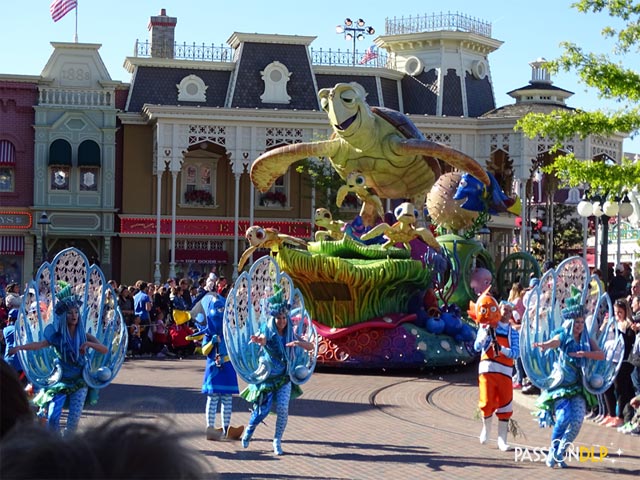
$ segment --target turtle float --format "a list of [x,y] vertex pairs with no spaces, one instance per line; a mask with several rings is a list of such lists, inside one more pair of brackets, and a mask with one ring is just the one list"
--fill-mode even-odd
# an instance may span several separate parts
[[407,250],[411,250],[410,242],[418,237],[429,246],[438,251],[441,247],[429,229],[425,228],[416,228],[415,225],[419,214],[412,203],[404,202],[394,209],[394,214],[398,221],[392,225],[385,223],[378,224],[369,231],[361,236],[361,240],[368,240],[380,235],[386,237],[386,242],[382,244],[382,248],[386,249],[393,246],[397,243],[402,243]]
[[286,243],[297,246],[306,247],[307,242],[299,238],[279,233],[278,229],[260,227],[255,224],[247,229],[245,236],[250,245],[243,253],[238,263],[238,271],[240,272],[254,251],[261,248],[267,248],[274,252],[278,252],[280,247]]
[[369,192],[365,185],[366,179],[359,171],[352,171],[347,176],[346,181],[346,185],[341,186],[338,190],[336,196],[336,203],[338,207],[341,207],[344,200],[349,193],[354,193],[362,203],[360,214],[364,224],[367,226],[373,226],[378,218],[384,217],[384,209],[381,201],[379,197]]
[[373,189],[379,197],[392,199],[407,198],[419,205],[423,205],[425,197],[436,179],[441,174],[437,159],[470,173],[487,185],[491,184],[486,171],[471,157],[447,146],[428,141],[408,117],[397,111],[380,107],[370,107],[365,100],[367,94],[362,86],[353,83],[339,83],[332,88],[319,90],[320,107],[327,113],[334,133],[329,140],[282,146],[261,154],[252,164],[251,177],[256,188],[263,192],[269,189],[275,180],[286,173],[290,165],[299,160],[310,157],[328,157],[337,173],[344,179],[353,171],[358,171],[364,176],[367,186]]
[[325,228],[327,230],[319,230],[315,232],[315,241],[326,240],[341,240],[344,236],[344,230],[346,223],[340,220],[334,220],[330,211],[325,208],[316,208],[314,216],[314,221],[315,225]]

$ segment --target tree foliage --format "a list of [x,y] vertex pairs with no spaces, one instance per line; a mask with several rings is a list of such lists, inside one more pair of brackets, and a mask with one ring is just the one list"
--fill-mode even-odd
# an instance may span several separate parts
[[[640,131],[640,74],[623,66],[624,55],[640,52],[640,3],[632,0],[580,0],[571,6],[583,13],[597,13],[606,12],[616,22],[622,24],[620,28],[604,27],[601,33],[605,38],[615,40],[611,55],[585,52],[575,44],[566,41],[561,44],[564,50],[561,56],[545,65],[552,74],[561,71],[575,71],[583,84],[596,89],[600,98],[618,102],[619,108],[611,111],[599,110],[591,112],[580,110],[571,111],[557,110],[549,114],[531,113],[519,120],[514,128],[522,130],[530,139],[540,136],[556,140],[556,148],[561,148],[564,141],[576,137],[583,139],[590,135],[611,136],[622,133],[634,136]],[[631,189],[640,183],[640,168],[627,160],[618,165],[603,162],[578,160],[573,154],[558,156],[554,163],[546,168],[547,173],[554,173],[567,185],[574,186],[585,184],[604,192],[619,192]]]

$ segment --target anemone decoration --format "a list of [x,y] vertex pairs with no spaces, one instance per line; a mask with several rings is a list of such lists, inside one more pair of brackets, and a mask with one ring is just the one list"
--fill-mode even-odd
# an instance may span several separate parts
[[[71,305],[78,308],[82,335],[91,334],[109,349],[104,355],[90,348],[81,360],[84,381],[92,388],[104,388],[115,378],[125,358],[127,347],[127,329],[117,302],[117,297],[113,289],[107,282],[101,269],[96,265],[90,265],[85,255],[78,249],[68,248],[57,254],[51,262],[42,264],[23,297],[16,323],[16,345],[22,345],[44,339],[44,330],[49,327],[57,329],[66,309]],[[44,388],[59,382],[62,370],[52,347],[38,350],[23,350],[19,352],[21,363],[30,382],[37,388]]]
[[562,382],[563,373],[559,366],[558,358],[560,354],[556,349],[543,351],[533,347],[534,343],[546,341],[550,338],[561,328],[570,328],[571,320],[577,316],[584,316],[585,326],[582,335],[592,338],[604,352],[608,361],[581,359],[580,365],[584,388],[593,394],[603,394],[612,383],[622,362],[611,361],[623,348],[623,340],[615,326],[615,318],[610,298],[599,281],[593,281],[586,261],[581,257],[572,257],[561,262],[555,270],[551,269],[545,272],[537,286],[533,289],[524,316],[520,339],[521,356],[527,375],[538,388],[546,390]]

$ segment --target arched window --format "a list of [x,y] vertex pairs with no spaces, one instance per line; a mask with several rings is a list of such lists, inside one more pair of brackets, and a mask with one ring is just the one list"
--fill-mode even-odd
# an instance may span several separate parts
[[98,191],[99,180],[99,176],[101,165],[101,154],[100,147],[94,140],[85,140],[78,146],[78,161],[79,191]]
[[13,192],[15,189],[15,165],[16,161],[15,156],[15,147],[9,140],[0,140],[0,193],[5,192]]
[[72,161],[72,149],[70,143],[63,139],[56,139],[50,146],[48,164],[50,172],[50,189],[58,191],[69,191],[70,187],[70,176]]

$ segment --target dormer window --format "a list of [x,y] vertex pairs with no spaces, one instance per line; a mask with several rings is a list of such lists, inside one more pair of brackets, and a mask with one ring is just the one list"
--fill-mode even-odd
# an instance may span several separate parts
[[197,102],[206,102],[206,91],[208,88],[200,77],[192,74],[182,79],[181,83],[176,85],[178,89],[178,101]]
[[264,84],[264,92],[260,97],[263,103],[290,104],[291,97],[287,93],[287,84],[291,75],[286,66],[278,61],[274,61],[265,68],[261,73]]

